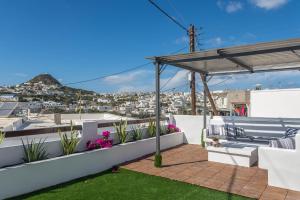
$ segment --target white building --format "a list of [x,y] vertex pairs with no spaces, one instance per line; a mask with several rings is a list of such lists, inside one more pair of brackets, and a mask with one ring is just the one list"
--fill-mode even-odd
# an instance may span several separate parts
[[15,94],[2,94],[4,95],[0,95],[0,101],[11,102],[17,102],[19,99],[17,95]]

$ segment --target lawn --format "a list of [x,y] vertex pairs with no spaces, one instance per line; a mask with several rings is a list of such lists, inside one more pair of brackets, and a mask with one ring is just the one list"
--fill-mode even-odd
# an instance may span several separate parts
[[117,173],[107,172],[80,179],[64,184],[60,185],[37,192],[24,196],[19,197],[14,199],[45,200],[55,199],[74,200],[84,199],[87,200],[132,200],[150,199],[168,200],[166,199],[175,200],[199,199],[204,200],[247,200],[250,198],[243,197],[196,186],[180,182],[169,180],[165,178],[157,177],[122,169]]

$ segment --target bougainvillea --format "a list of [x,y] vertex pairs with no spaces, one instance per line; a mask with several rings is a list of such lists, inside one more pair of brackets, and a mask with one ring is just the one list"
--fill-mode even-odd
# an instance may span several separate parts
[[169,124],[167,127],[168,133],[180,132],[180,130],[177,126],[176,128],[176,125],[173,124]]
[[102,134],[102,138],[99,138],[93,141],[88,141],[86,145],[87,149],[90,150],[102,148],[111,148],[113,144],[113,140],[108,138],[110,137],[110,131],[103,131]]

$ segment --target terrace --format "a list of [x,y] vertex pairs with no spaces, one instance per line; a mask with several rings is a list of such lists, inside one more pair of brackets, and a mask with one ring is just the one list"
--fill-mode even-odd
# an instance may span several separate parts
[[[300,119],[254,118],[224,117],[216,116],[212,118],[207,116],[206,100],[205,105],[204,116],[173,116],[174,119],[162,119],[160,115],[160,83],[159,79],[163,64],[168,64],[201,73],[205,84],[207,76],[289,70],[298,70],[300,62],[299,54],[300,44],[300,39],[268,43],[186,54],[156,57],[152,58],[156,65],[156,126],[153,126],[153,119],[128,121],[128,125],[118,121],[115,128],[112,122],[87,121],[73,127],[60,127],[45,129],[6,132],[6,140],[19,138],[43,138],[50,135],[43,145],[49,154],[48,159],[38,160],[34,162],[24,163],[24,147],[20,142],[13,145],[7,145],[6,141],[0,146],[0,198],[7,198],[27,194],[24,198],[43,199],[43,195],[54,198],[55,194],[62,195],[68,199],[74,199],[74,190],[69,187],[78,188],[92,180],[88,178],[74,182],[70,181],[108,170],[112,168],[116,172],[118,164],[123,166],[119,173],[107,173],[97,175],[95,179],[106,183],[110,181],[107,176],[113,179],[121,178],[130,170],[144,173],[138,175],[133,172],[129,172],[131,185],[122,180],[123,185],[115,186],[123,192],[132,191],[138,197],[143,196],[142,190],[135,191],[130,185],[134,188],[141,184],[151,185],[153,192],[149,197],[154,198],[153,194],[161,195],[163,200],[169,198],[163,194],[174,190],[178,190],[188,193],[193,193],[193,197],[183,197],[178,193],[172,198],[242,199],[246,197],[258,199],[300,199],[299,175],[299,152],[300,134],[293,137],[296,144],[295,149],[287,149],[267,147],[270,139],[282,138],[289,127],[300,127]],[[61,139],[58,134],[59,130],[67,132],[79,130],[77,147],[72,154],[65,155],[62,148]],[[104,185],[99,190],[95,184],[85,191],[80,191],[80,195],[88,196],[92,189],[93,195],[108,194],[110,184]],[[112,144],[98,148],[90,148],[87,142],[94,141],[100,138]],[[136,133],[137,127],[140,127],[138,133],[141,138],[135,139],[127,134]],[[217,137],[221,143],[214,144],[211,137]],[[67,184],[52,188],[46,188],[67,182]],[[150,184],[159,183],[163,184],[162,188]],[[207,88],[204,92],[205,98],[210,94]],[[111,132],[110,136],[100,135],[107,131]],[[237,135],[236,127],[244,132]],[[126,194],[121,195],[115,198],[126,198]],[[231,129],[235,130],[234,134],[229,133]],[[139,177],[143,179],[143,183],[139,182]],[[37,193],[30,193],[44,189]],[[167,187],[172,184],[172,188]]]

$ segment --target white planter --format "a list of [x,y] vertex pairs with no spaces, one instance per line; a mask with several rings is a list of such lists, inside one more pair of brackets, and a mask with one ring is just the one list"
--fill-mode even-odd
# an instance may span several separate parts
[[[99,149],[75,154],[67,156],[58,157],[36,162],[0,169],[0,189],[1,187],[0,199],[12,197],[31,192],[82,177],[101,172],[110,168],[115,165],[141,157],[155,152],[155,138],[150,138],[128,143],[127,143],[114,146],[108,149]],[[179,145],[183,143],[184,134],[181,132],[161,136],[161,149],[167,149]]]

